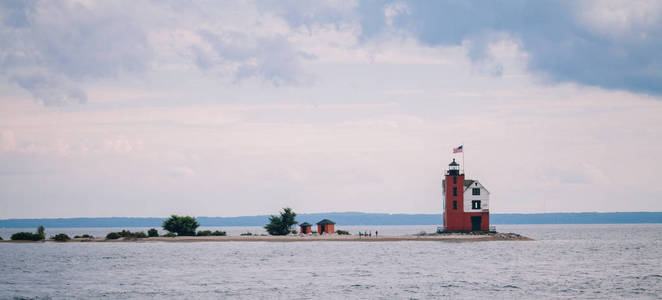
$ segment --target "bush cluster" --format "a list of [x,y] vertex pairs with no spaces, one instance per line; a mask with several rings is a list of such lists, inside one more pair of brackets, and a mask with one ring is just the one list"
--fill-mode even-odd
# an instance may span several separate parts
[[85,234],[81,235],[75,235],[74,238],[88,238],[90,239],[95,237],[93,236],[88,234]]
[[117,239],[121,237],[128,239],[147,238],[147,234],[143,232],[132,232],[127,230],[123,230],[120,232],[112,232],[107,234],[106,239]]
[[213,231],[207,230],[203,230],[205,231],[199,231],[197,232],[197,236],[226,236],[226,232],[224,231],[217,230],[212,232]]
[[154,228],[150,228],[152,229],[149,229],[147,235],[148,233],[148,237],[157,237],[159,236],[158,231],[158,230]]
[[42,225],[37,228],[37,233],[23,232],[19,232],[15,233],[11,236],[11,240],[29,240],[33,241],[44,240],[45,238],[45,229]]
[[240,236],[250,236],[254,235],[250,232],[244,232],[246,233],[241,233]]
[[165,234],[164,233],[163,237],[175,237],[178,235],[172,232],[169,232]]
[[111,232],[106,235],[106,239],[117,239],[121,237],[119,233],[117,232]]
[[56,241],[61,242],[65,242],[71,239],[68,235],[63,233],[60,233],[52,237],[51,238]]
[[35,241],[42,240],[42,237],[37,234],[28,232],[19,232],[12,234],[11,239],[12,240],[30,240]]
[[347,231],[343,230],[336,230],[335,232],[339,235],[349,235],[351,234]]

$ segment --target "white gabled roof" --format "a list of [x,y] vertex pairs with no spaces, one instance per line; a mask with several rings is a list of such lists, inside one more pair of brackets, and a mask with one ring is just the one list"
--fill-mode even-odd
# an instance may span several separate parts
[[484,185],[481,184],[478,180],[466,179],[464,182],[465,190],[464,188],[465,193],[470,187],[477,186],[474,184],[478,184],[478,187],[481,187],[486,190],[489,195],[490,191],[486,189]]

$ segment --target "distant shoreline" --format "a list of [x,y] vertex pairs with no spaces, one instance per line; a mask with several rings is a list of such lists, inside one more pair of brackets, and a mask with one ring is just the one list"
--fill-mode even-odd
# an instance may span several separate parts
[[[607,213],[586,212],[582,213],[542,213],[520,214],[504,214],[494,213],[490,214],[490,225],[546,224],[645,224],[662,223],[662,212],[613,212]],[[34,228],[40,226],[44,226],[48,228],[114,228],[137,227],[161,227],[163,222],[167,218],[127,217],[105,217],[103,218],[44,218],[22,219],[0,219],[0,228]],[[341,213],[331,213],[297,214],[297,221],[314,224],[324,218],[332,220],[338,224],[350,226],[377,226],[400,225],[430,225],[437,226],[443,223],[441,212],[437,214],[387,214],[352,212],[345,212]],[[246,226],[263,226],[268,223],[269,215],[260,215],[258,216],[224,217],[196,217],[202,227]]]
[[5,240],[0,242],[11,243],[58,243],[89,242],[93,243],[100,242],[108,242],[112,243],[121,242],[132,242],[136,243],[153,242],[387,242],[410,241],[429,241],[452,242],[504,241],[530,241],[534,240],[528,237],[513,233],[480,233],[476,234],[466,233],[448,233],[444,234],[414,235],[384,235],[368,237],[352,235],[339,235],[335,234],[325,235],[299,235],[277,236],[264,236],[260,235],[246,236],[189,236],[167,237],[157,237],[134,239],[108,239],[98,238],[90,239],[80,238],[72,239],[66,242],[57,242],[53,240],[33,241],[19,241]]

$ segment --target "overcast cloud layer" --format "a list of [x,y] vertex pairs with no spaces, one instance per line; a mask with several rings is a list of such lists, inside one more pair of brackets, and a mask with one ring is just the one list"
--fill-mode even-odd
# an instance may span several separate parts
[[500,3],[464,1],[310,1],[187,2],[1,1],[0,12],[0,218],[94,216],[163,216],[173,213],[220,216],[272,213],[287,205],[301,212],[350,211],[405,213],[441,213],[441,175],[452,158],[451,147],[465,143],[467,176],[480,180],[492,192],[491,212],[623,211],[662,210],[657,174],[662,167],[662,54],[662,6],[659,1],[511,1]]

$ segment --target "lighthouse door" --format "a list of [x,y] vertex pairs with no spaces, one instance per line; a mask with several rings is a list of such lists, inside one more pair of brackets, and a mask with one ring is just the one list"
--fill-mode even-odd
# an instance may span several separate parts
[[481,230],[481,222],[482,217],[480,216],[472,216],[471,219],[472,227],[472,231],[477,231]]

